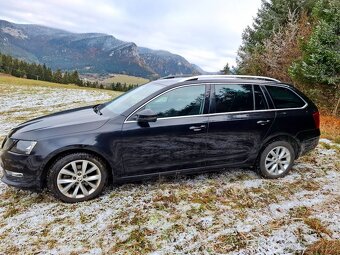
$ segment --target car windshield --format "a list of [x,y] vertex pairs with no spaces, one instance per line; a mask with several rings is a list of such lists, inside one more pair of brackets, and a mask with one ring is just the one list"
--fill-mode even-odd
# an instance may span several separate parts
[[150,95],[164,87],[165,86],[161,84],[156,82],[151,82],[144,85],[136,87],[136,88],[129,91],[121,95],[113,100],[109,102],[104,104],[101,108],[101,110],[107,110],[113,113],[118,115],[121,114],[127,110],[131,107]]

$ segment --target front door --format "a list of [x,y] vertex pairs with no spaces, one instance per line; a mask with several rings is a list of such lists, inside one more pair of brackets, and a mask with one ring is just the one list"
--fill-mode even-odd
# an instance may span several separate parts
[[129,176],[192,168],[205,166],[205,155],[208,124],[208,118],[204,113],[208,112],[209,96],[209,92],[204,85],[191,85],[172,89],[156,97],[135,112],[145,109],[150,109],[157,113],[158,118],[156,122],[150,122],[145,125],[137,122],[134,114],[123,124],[122,131],[122,149],[121,153],[124,167],[125,175]]

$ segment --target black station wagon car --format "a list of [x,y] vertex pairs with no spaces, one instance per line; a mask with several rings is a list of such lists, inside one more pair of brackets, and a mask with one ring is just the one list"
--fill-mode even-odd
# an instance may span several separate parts
[[291,168],[295,159],[316,147],[320,136],[319,125],[319,112],[313,102],[295,88],[272,78],[251,76],[195,76],[191,77],[168,77],[142,85],[104,104],[69,110],[38,118],[26,122],[11,130],[1,146],[0,163],[3,174],[2,181],[9,185],[22,188],[39,189],[46,187],[59,199],[66,202],[75,202],[87,200],[98,196],[108,182],[180,173],[204,172],[213,169],[223,169],[229,167],[255,167],[261,175],[267,178],[277,178],[286,175]]

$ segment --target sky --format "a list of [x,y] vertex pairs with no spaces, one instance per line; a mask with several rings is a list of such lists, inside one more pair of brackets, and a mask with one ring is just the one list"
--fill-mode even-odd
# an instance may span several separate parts
[[213,72],[221,70],[225,64],[236,65],[236,58],[237,50],[241,43],[242,32],[247,26],[252,24],[253,19],[261,5],[261,0],[123,0],[47,0],[43,1],[27,0],[0,0],[0,18],[11,22],[36,24],[63,29],[73,32],[96,32],[110,34],[121,40],[135,42],[138,46],[166,50],[184,57],[190,62],[196,64],[205,70]]

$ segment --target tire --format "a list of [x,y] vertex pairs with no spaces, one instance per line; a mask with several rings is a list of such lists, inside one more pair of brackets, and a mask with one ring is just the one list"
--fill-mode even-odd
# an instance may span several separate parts
[[289,142],[285,141],[276,141],[266,145],[260,156],[259,162],[259,166],[260,174],[264,177],[270,179],[274,179],[278,178],[283,177],[288,174],[292,167],[294,162],[295,157],[295,153],[293,147]]
[[92,199],[100,195],[104,188],[107,182],[107,172],[105,168],[105,163],[99,158],[93,155],[86,153],[72,153],[58,158],[52,165],[47,174],[47,186],[50,192],[58,199],[67,203],[73,203],[85,201]]

